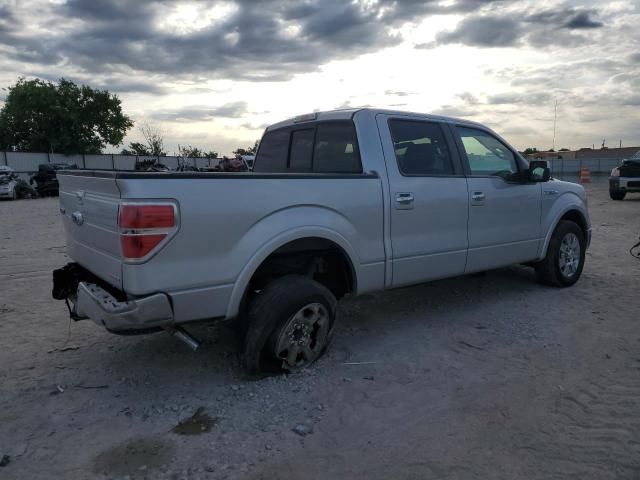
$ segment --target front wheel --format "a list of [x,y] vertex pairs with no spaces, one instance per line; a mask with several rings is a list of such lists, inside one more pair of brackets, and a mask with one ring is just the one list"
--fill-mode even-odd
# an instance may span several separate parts
[[247,316],[247,329],[242,356],[245,369],[251,374],[265,373],[277,371],[293,371],[309,366],[323,354],[331,340],[336,317],[336,299],[328,289],[311,278],[299,275],[288,275],[277,279],[269,284],[251,300]]
[[609,190],[610,198],[613,200],[622,200],[625,198],[626,192],[624,191],[611,189]]
[[536,274],[541,283],[558,287],[567,287],[576,284],[584,267],[586,242],[582,229],[574,222],[567,220],[561,220],[557,226],[550,240],[545,259],[538,263],[535,267]]

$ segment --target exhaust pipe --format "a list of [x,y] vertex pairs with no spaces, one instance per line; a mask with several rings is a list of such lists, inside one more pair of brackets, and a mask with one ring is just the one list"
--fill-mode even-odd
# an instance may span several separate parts
[[198,340],[184,329],[183,327],[179,326],[166,327],[167,331],[170,335],[186,344],[190,348],[195,351],[199,348],[200,344],[199,340]]

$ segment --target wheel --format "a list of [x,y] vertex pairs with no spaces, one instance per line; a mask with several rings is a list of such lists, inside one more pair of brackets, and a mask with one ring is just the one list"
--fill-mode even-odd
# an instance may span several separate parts
[[248,373],[253,374],[281,371],[294,371],[308,366],[320,357],[330,343],[336,318],[336,308],[337,302],[334,296],[327,288],[308,277],[299,275],[288,275],[277,279],[269,284],[250,301],[247,316],[247,327],[242,356],[244,366]]
[[610,198],[613,200],[623,200],[625,197],[626,193],[625,191],[609,189]]
[[538,263],[535,268],[538,279],[545,284],[558,287],[567,287],[576,283],[580,276],[584,265],[585,257],[585,238],[582,229],[574,222],[567,220],[562,220],[557,226],[551,238],[545,259]]

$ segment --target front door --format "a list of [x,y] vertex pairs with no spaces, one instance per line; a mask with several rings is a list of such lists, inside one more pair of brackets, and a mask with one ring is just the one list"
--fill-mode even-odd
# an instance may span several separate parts
[[383,143],[391,196],[390,216],[392,255],[392,286],[396,287],[464,273],[467,249],[467,223],[468,217],[467,184],[450,131],[440,123],[409,116],[378,115],[377,119]]
[[469,220],[468,232],[469,246],[466,269],[467,273],[535,260],[541,239],[541,187],[539,183],[515,183],[509,181],[509,177],[523,169],[514,152],[501,141],[489,132],[479,129],[458,126],[452,128],[457,135],[466,160],[465,166],[468,176]]

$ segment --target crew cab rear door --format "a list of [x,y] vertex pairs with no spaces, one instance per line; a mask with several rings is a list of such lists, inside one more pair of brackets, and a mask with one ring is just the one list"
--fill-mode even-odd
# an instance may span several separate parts
[[417,116],[378,114],[377,121],[382,141],[387,170],[391,200],[390,216],[392,256],[392,287],[417,283],[428,280],[458,275],[464,272],[468,245],[467,236],[468,205],[467,196],[467,182],[449,129],[443,124]]

